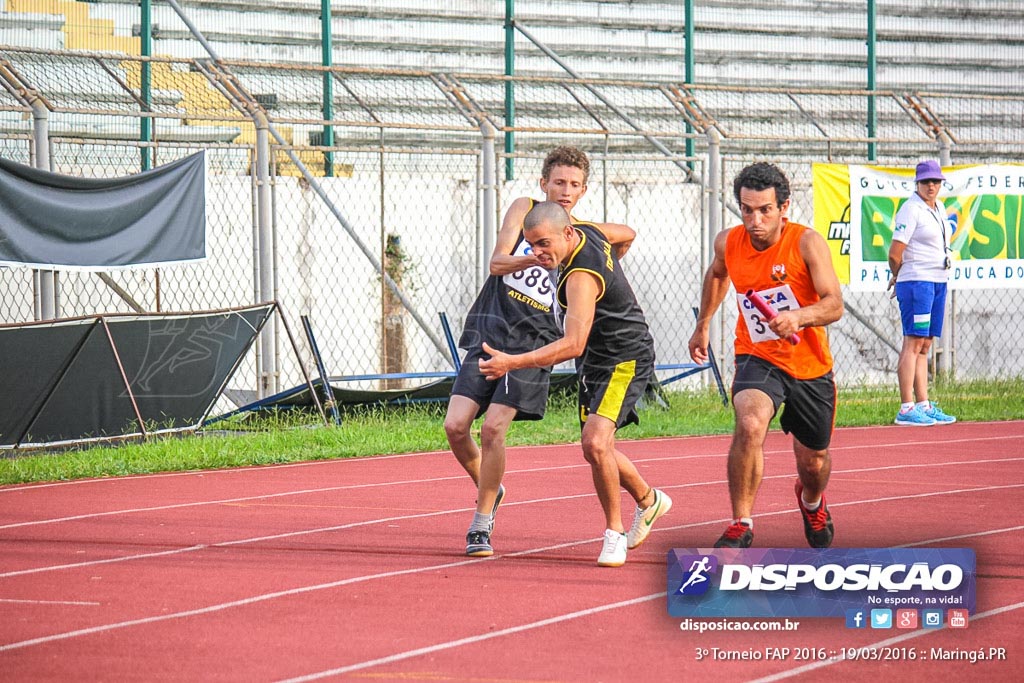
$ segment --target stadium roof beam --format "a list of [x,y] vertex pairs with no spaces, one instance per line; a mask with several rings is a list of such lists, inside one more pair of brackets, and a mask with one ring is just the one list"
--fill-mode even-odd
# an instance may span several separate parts
[[[520,32],[567,72],[573,78],[579,80],[579,75],[568,66],[562,59],[543,43],[538,40],[518,22],[513,19],[511,22],[514,28]],[[583,86],[633,128],[638,131],[643,130],[628,115],[591,85],[584,83]],[[677,155],[670,150],[657,138],[644,134],[643,137],[649,141],[658,151],[673,159],[675,164],[686,173],[688,178],[693,179],[693,170],[684,162],[674,159]]]
[[944,133],[953,143],[958,143],[957,139],[938,115],[930,106],[926,100],[917,93],[906,93],[900,98],[896,98],[901,107],[905,110],[912,120],[932,139],[940,139]]

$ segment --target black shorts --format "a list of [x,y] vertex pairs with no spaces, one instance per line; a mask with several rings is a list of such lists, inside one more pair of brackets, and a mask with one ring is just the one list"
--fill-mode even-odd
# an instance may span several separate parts
[[814,450],[824,450],[829,446],[834,425],[836,402],[836,387],[832,371],[818,378],[803,380],[797,379],[767,361],[753,355],[738,355],[736,359],[736,372],[732,388],[733,397],[742,390],[755,389],[768,395],[772,400],[777,414],[781,404],[785,402],[785,408],[780,418],[780,423],[784,432],[792,435],[805,446]]
[[614,421],[616,428],[620,428],[629,424],[639,424],[639,417],[635,409],[636,403],[643,395],[654,373],[654,360],[628,360],[613,366],[584,365],[578,369],[579,379],[579,403],[581,427],[590,414],[597,414]]
[[551,368],[529,368],[513,370],[497,380],[487,380],[479,370],[479,360],[487,355],[481,349],[476,349],[468,352],[462,362],[461,368],[452,387],[451,394],[467,397],[480,405],[477,417],[483,416],[491,402],[512,407],[518,410],[514,420],[539,420],[544,417],[549,391]]

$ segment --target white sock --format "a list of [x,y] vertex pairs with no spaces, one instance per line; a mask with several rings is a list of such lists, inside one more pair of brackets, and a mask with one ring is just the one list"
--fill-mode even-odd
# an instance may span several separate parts
[[901,403],[901,407],[900,412],[903,413],[910,411],[915,405],[913,402],[904,402],[906,403]]
[[923,410],[929,410],[931,406],[930,405],[930,401],[925,400],[927,401],[918,402],[914,405],[919,408]]
[[801,493],[801,501],[805,509],[809,512],[814,512],[820,507],[821,503],[821,498],[816,502],[812,504],[808,503]]
[[754,524],[752,518],[748,517],[743,517],[738,519],[738,521],[746,525],[750,528],[752,529]]
[[487,514],[482,514],[474,511],[474,517],[468,532],[481,531],[490,531],[491,525],[491,516]]

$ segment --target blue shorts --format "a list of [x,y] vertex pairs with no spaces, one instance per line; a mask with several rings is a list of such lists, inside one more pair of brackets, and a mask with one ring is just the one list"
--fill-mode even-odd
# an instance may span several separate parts
[[947,284],[921,281],[896,282],[895,291],[900,309],[903,335],[915,337],[940,337],[943,326]]

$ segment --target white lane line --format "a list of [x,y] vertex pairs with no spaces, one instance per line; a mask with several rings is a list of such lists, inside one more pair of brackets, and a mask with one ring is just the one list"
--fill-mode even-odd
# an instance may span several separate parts
[[[151,553],[146,553],[67,564],[46,566],[0,573],[1,578],[51,571],[68,569],[179,554],[218,547],[226,547],[336,531],[384,523],[464,513],[475,508],[461,508],[431,512],[371,519],[337,525],[292,531],[269,535],[196,545]],[[924,497],[1024,487],[1024,483],[982,487],[978,487],[886,497],[856,501],[829,503],[831,508]],[[507,507],[594,497],[596,493],[584,493],[503,503]],[[655,531],[679,530],[712,524],[728,523],[732,518],[719,519],[668,527],[660,526]],[[666,489],[677,489],[726,483],[724,480],[711,481],[660,487]],[[760,517],[789,514],[791,510],[781,510],[773,512],[759,513]],[[791,474],[766,476],[764,480],[792,478]],[[871,469],[860,469],[855,472],[871,471]],[[951,463],[937,463],[934,467]],[[876,469],[892,469],[888,466]],[[833,471],[833,476],[842,473]]]
[[[627,606],[665,597],[665,593],[661,592],[632,600],[566,614],[561,616],[497,631],[459,639],[398,653],[388,656],[284,680],[278,683],[297,683],[315,680],[434,653],[476,643],[496,637],[517,633],[593,614],[602,611]],[[764,683],[783,679],[843,661],[843,657],[832,661],[826,660],[803,666],[796,669],[756,680],[750,683]],[[882,647],[945,629],[937,629],[912,632],[873,644],[876,647]],[[971,616],[972,621],[1024,607],[1024,601]],[[1015,530],[1022,527],[1009,528],[976,533],[968,536],[992,535]],[[943,541],[961,537],[947,537],[896,547],[905,547]]]
[[425,647],[398,653],[391,655],[346,666],[293,678],[284,679],[278,683],[301,683],[395,662],[437,652],[543,627],[624,607],[628,607],[657,599],[665,599],[665,592],[658,593],[565,614],[534,622]]
[[[295,490],[241,497],[123,509],[81,514],[64,517],[35,520],[0,525],[0,530],[7,529],[58,523],[109,516],[213,505],[223,505],[275,498],[378,487],[430,483],[464,479],[465,475],[343,485]],[[833,471],[833,475],[838,474],[877,471],[915,467],[934,467],[1011,462],[1024,460],[1024,457],[1008,458],[978,459],[946,462],[933,462]],[[506,471],[506,475],[542,472],[555,470],[590,467],[588,463],[551,466]],[[671,457],[660,457],[650,459],[659,461],[672,459],[683,460],[708,457],[723,457],[719,455],[708,455],[703,454]],[[647,462],[647,459],[633,459],[634,464]],[[789,453],[785,451],[766,451],[766,455],[770,453]],[[661,488],[673,488],[671,485]]]
[[[846,661],[845,655],[841,655],[834,660],[823,660],[805,665],[786,671],[749,681],[748,683],[768,683],[788,678]],[[922,629],[915,631],[908,631],[907,633],[860,647],[872,647],[877,648],[890,646],[908,640],[947,630],[946,625],[941,628],[929,629]],[[1023,608],[1024,602],[1019,602],[978,613],[970,617],[971,622]]]
[[1024,525],[1009,527],[983,532],[977,532],[944,537],[930,540],[904,544],[897,547],[912,547],[930,544],[931,543],[939,543],[986,535],[994,533],[1003,533],[1024,530]]
[[76,601],[60,601],[40,600],[18,599],[8,599],[0,598],[0,603],[30,604],[35,605],[50,605],[73,606],[98,606],[102,604],[98,602]]
[[[190,477],[201,477],[209,475],[260,473],[270,470],[351,464],[370,463],[381,460],[446,455],[451,456],[451,451],[429,451],[395,454],[385,454],[279,464],[230,467],[225,468],[129,475],[110,477],[80,479],[68,481],[20,484],[0,487],[0,494],[8,492],[90,484],[116,484],[120,482],[159,478]],[[509,450],[559,448],[575,445],[569,444],[549,444],[509,447]],[[637,441],[654,441],[687,438],[707,438],[703,436],[696,437],[659,437]]]
[[[520,557],[598,542],[601,538],[590,538],[537,548],[479,558],[471,558],[458,561],[354,577],[331,582],[284,590],[180,612],[160,615],[92,627],[0,645],[0,652],[12,650],[135,626],[208,614],[233,608],[251,605],[283,597],[305,594],[378,579],[389,579],[393,577],[464,566],[480,562],[496,561],[502,558]],[[654,532],[700,526],[729,520],[714,520],[675,527],[655,529]],[[973,534],[978,536],[1002,533],[1008,529],[999,529]],[[761,516],[770,516],[792,513],[790,511],[775,511]],[[930,540],[915,543],[919,545],[936,541]],[[964,492],[960,490],[948,493]],[[869,500],[860,503],[874,502]]]
[[[71,516],[29,521],[0,525],[0,530],[4,529],[65,522],[98,517],[210,505],[223,505],[241,503],[251,501],[301,495],[382,487],[432,483],[467,479],[465,474],[417,479],[384,481],[295,490],[234,498],[191,502],[139,508],[132,508],[80,514]],[[523,474],[589,467],[587,463],[507,470],[506,474]],[[668,459],[683,460],[701,458],[720,458],[723,454],[703,454],[699,455],[676,456]],[[646,462],[646,460],[634,459],[634,463]],[[660,460],[667,458],[656,458]]]
[[301,587],[274,592],[175,613],[165,614],[80,629],[73,631],[34,638],[23,641],[0,645],[0,652],[4,652],[57,641],[136,626],[214,613],[237,607],[243,607],[279,598],[304,594],[377,579],[387,579],[410,574],[452,568],[474,563],[498,560],[500,556],[496,555],[490,557],[465,559],[459,561],[348,578],[332,582]]
[[196,545],[157,552],[136,554],[103,559],[56,565],[46,566],[0,573],[0,578],[4,578],[50,571],[70,569],[107,564],[131,560],[143,559],[166,556],[201,550],[210,547],[206,545]]
[[[87,485],[92,484],[111,485],[143,479],[214,476],[215,475],[260,473],[280,469],[341,466],[356,466],[389,459],[443,456],[452,457],[449,450],[396,454],[386,454],[304,462],[176,472],[168,472],[73,480],[69,481],[20,484],[0,487],[0,494],[46,488]],[[617,443],[631,444],[660,443],[668,441],[688,442],[694,440],[731,439],[731,434],[700,435],[623,440]],[[900,440],[883,443],[863,445],[833,446],[831,451],[908,446],[931,445],[936,442],[925,440]],[[1003,435],[945,440],[941,443],[966,443],[982,441],[1015,440],[1020,439],[1022,435]],[[579,441],[567,443],[509,447],[509,451],[578,447]],[[895,425],[879,426],[845,427],[835,430],[836,435],[847,432],[883,429],[887,432],[897,430]],[[972,425],[994,425],[1005,426],[1016,422],[993,421],[965,423]],[[770,453],[789,453],[787,448]]]

